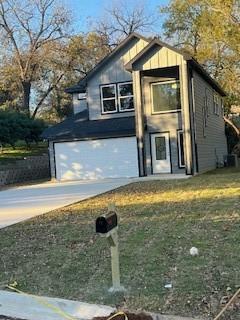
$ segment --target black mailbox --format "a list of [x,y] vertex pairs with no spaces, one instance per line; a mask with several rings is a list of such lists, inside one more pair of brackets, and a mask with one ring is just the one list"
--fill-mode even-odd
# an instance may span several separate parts
[[113,229],[113,228],[117,227],[118,222],[117,219],[117,214],[114,212],[109,212],[108,214],[101,216],[96,219],[96,232],[99,233],[103,233],[103,234],[107,233]]

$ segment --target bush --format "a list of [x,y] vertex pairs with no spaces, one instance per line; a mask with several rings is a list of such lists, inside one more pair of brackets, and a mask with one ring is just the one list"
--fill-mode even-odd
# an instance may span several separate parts
[[40,136],[42,132],[46,126],[43,120],[36,119],[36,120],[30,118],[23,114],[18,112],[6,111],[0,111],[0,144],[3,145],[10,144],[13,148],[18,140],[24,140],[28,146],[32,142],[38,142],[41,140]]

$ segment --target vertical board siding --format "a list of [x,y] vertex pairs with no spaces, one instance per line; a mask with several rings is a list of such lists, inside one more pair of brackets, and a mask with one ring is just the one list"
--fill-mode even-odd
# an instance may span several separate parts
[[163,47],[155,46],[138,61],[136,63],[136,69],[141,70],[147,70],[160,68],[169,67],[180,65],[182,60],[182,56],[179,54],[165,47]]
[[132,81],[132,74],[125,69],[124,65],[128,62],[149,43],[141,39],[136,39],[130,43],[115,55],[89,80],[87,89],[88,93],[88,97],[89,115],[90,120],[95,120],[99,119],[108,118],[126,117],[134,115],[134,112],[130,112],[101,115],[101,111],[100,90],[100,85],[106,84],[123,82],[128,81]]
[[[223,162],[223,156],[227,154],[227,145],[225,133],[225,126],[223,118],[221,112],[219,116],[214,114],[213,98],[214,92],[213,88],[196,72],[194,70],[193,75],[193,82],[195,105],[195,120],[196,140],[198,153],[198,157],[199,173],[205,172],[216,168],[216,161]],[[209,115],[207,118],[207,125],[205,129],[205,138],[203,132],[203,111],[202,111],[205,101],[205,92],[208,88],[210,97],[210,106]]]

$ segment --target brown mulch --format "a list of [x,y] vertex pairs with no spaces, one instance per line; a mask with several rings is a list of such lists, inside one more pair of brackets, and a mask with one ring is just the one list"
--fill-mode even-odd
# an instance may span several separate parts
[[[153,320],[153,318],[149,315],[142,312],[137,314],[133,313],[126,312],[126,314],[128,318],[128,320]],[[114,312],[107,317],[96,317],[92,319],[94,320],[106,320],[115,314]],[[115,320],[125,320],[125,316],[123,315],[118,315],[113,318]]]
[[[126,314],[128,318],[128,320],[153,320],[151,316],[144,313],[135,314],[133,313],[126,312]],[[22,320],[24,319],[12,318],[0,315],[0,320]],[[96,317],[91,320],[106,320],[111,316],[115,314],[116,313],[113,313],[107,317]],[[115,317],[114,316],[114,320],[125,320],[125,317],[123,315],[119,315]]]

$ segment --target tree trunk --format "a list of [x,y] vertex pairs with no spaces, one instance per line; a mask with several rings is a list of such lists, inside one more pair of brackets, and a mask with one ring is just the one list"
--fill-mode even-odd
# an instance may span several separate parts
[[29,81],[22,81],[23,95],[22,107],[22,111],[29,116],[30,112],[30,100],[31,86],[31,82]]
[[56,88],[57,85],[61,80],[64,75],[65,74],[61,74],[58,78],[55,83],[49,86],[49,87],[40,100],[37,105],[32,114],[32,119],[35,119],[35,117],[39,109],[42,105],[44,101],[48,96],[54,88]]

